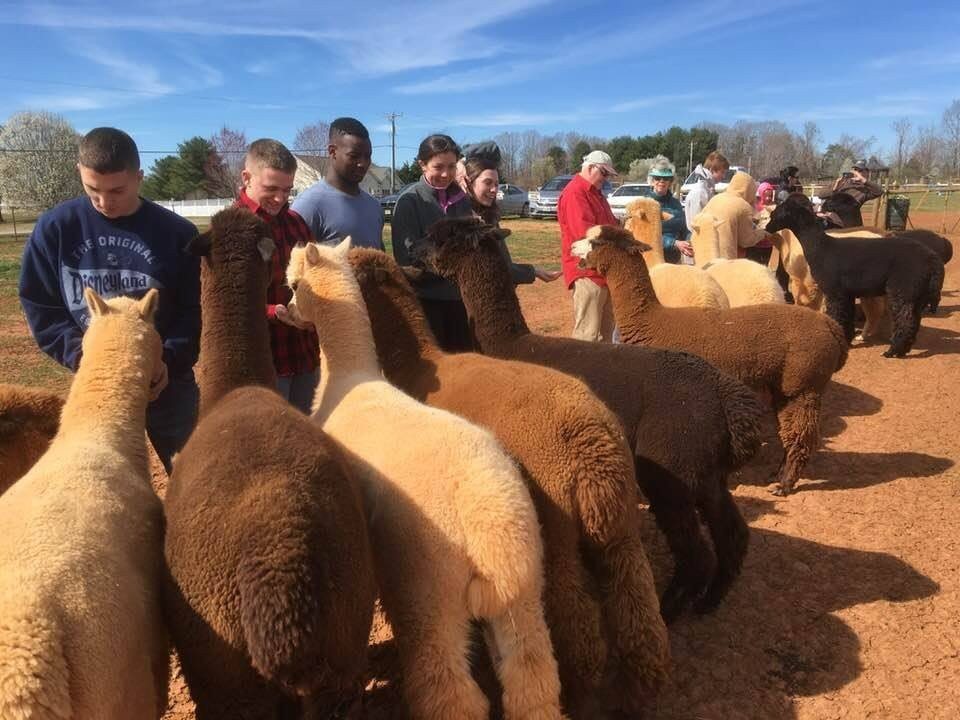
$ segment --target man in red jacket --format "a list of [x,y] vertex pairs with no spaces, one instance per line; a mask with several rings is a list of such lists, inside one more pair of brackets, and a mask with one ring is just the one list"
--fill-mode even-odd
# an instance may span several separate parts
[[579,259],[572,255],[570,249],[574,241],[584,238],[588,229],[596,225],[620,225],[600,189],[606,179],[617,175],[609,155],[597,149],[584,156],[581,170],[565,187],[558,200],[557,216],[561,231],[562,247],[562,264],[565,282],[573,291],[574,317],[573,337],[577,339],[610,342],[614,331],[613,309],[605,279],[592,269],[578,268]]

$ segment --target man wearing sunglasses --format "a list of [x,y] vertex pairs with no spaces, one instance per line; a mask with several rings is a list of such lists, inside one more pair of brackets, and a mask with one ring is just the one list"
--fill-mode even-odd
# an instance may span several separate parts
[[601,190],[606,179],[617,176],[610,157],[606,152],[595,150],[584,156],[580,172],[572,178],[560,195],[557,208],[557,218],[560,226],[562,246],[562,267],[567,288],[573,290],[574,318],[573,337],[581,340],[611,342],[614,330],[613,309],[605,279],[594,270],[578,268],[579,259],[572,255],[570,249],[573,242],[585,237],[588,229],[596,225],[620,226]]

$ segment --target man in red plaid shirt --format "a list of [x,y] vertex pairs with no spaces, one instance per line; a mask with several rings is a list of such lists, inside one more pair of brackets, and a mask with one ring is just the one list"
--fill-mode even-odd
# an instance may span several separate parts
[[319,346],[316,332],[312,325],[296,322],[286,308],[293,294],[285,283],[285,273],[292,249],[296,244],[314,241],[309,228],[301,217],[289,209],[288,199],[293,186],[297,165],[294,157],[284,145],[272,139],[259,139],[249,146],[242,175],[243,188],[235,205],[249,209],[265,221],[277,248],[272,258],[271,281],[267,291],[266,308],[274,363],[278,377],[278,388],[281,394],[305,413],[309,413],[318,379]]

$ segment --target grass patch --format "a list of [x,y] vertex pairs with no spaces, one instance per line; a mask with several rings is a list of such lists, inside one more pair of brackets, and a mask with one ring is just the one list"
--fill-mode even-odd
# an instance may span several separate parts
[[44,388],[62,392],[68,388],[72,380],[72,374],[39,350],[31,336],[27,335],[0,335],[0,382],[13,383]]

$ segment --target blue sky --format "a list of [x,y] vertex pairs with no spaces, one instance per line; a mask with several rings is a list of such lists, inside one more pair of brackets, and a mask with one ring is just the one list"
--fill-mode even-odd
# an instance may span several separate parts
[[596,136],[641,135],[676,125],[686,127],[702,121],[780,120],[798,130],[805,120],[818,121],[826,143],[844,132],[877,137],[877,147],[890,148],[892,120],[906,115],[916,125],[939,123],[942,110],[960,95],[960,3],[875,0],[871,3],[807,0],[619,2],[517,0],[320,3],[268,2],[74,2],[49,3],[19,0],[1,3],[0,121],[16,110],[44,109],[64,114],[80,132],[99,125],[115,125],[132,133],[142,150],[169,150],[192,135],[210,136],[223,124],[245,131],[249,139],[267,136],[289,143],[300,125],[341,115],[356,116],[372,130],[375,162],[390,164],[388,112],[403,113],[398,120],[398,163],[413,156],[420,139],[434,131],[448,132],[460,141],[478,140],[506,130],[577,131]]

